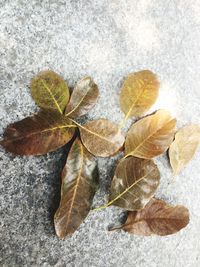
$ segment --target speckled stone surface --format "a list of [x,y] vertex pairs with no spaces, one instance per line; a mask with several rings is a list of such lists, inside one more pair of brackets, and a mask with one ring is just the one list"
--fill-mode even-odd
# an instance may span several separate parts
[[[178,127],[189,123],[200,123],[200,76],[199,72],[200,60],[200,1],[173,0],[108,0],[78,1],[0,0],[0,132],[1,136],[6,125],[29,115],[37,109],[30,95],[29,84],[31,77],[42,69],[52,69],[62,75],[72,88],[78,79],[86,75],[91,75],[98,84],[101,96],[96,106],[89,115],[88,119],[104,117],[118,123],[124,117],[119,108],[118,96],[123,77],[131,72],[143,69],[150,69],[158,74],[161,84],[160,96],[152,110],[159,108],[167,108],[178,118]],[[0,147],[0,266],[7,267],[37,266],[76,267],[161,267],[165,266],[174,267],[200,267],[200,167],[199,160],[200,152],[197,153],[193,161],[174,180],[166,156],[155,159],[161,171],[161,184],[156,196],[175,204],[183,204],[190,209],[190,225],[177,234],[166,237],[143,237],[133,236],[123,232],[108,232],[107,229],[110,224],[117,221],[122,215],[121,210],[114,207],[95,213],[91,213],[75,234],[64,241],[59,240],[55,235],[52,218],[59,202],[60,175],[66,156],[66,149],[62,148],[45,156],[37,157],[17,157],[6,152]],[[100,171],[100,188],[94,200],[94,206],[102,204],[106,201],[109,184],[118,157],[109,159],[98,159]]]

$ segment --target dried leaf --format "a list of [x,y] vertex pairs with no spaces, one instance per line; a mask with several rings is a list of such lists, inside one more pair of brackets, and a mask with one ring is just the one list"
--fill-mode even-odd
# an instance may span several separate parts
[[15,154],[22,155],[42,155],[55,150],[70,141],[74,133],[75,126],[68,118],[63,116],[56,112],[50,112],[40,111],[39,113],[31,117],[28,117],[22,120],[9,125],[6,129],[4,133],[4,139],[0,143],[6,150]]
[[158,96],[159,84],[159,82],[155,74],[148,70],[144,70],[135,73],[129,74],[124,83],[122,87],[121,93],[120,96],[120,105],[122,110],[125,114],[127,119],[134,116],[138,116],[142,114],[150,108],[155,102]]
[[84,145],[93,155],[101,157],[107,157],[113,155],[118,152],[123,145],[124,141],[124,137],[117,125],[110,121],[105,119],[100,119],[92,121],[91,121],[83,125],[78,125],[79,127],[80,132],[81,136],[81,139]]
[[66,236],[75,232],[90,211],[90,207],[97,187],[98,181],[98,172],[96,163],[93,156],[85,149],[79,140],[76,140],[73,144],[69,153],[66,164],[63,170],[62,175],[61,198],[60,204],[54,218],[56,233],[60,238],[64,238]]
[[112,228],[111,230],[119,229],[123,229],[125,231],[133,234],[146,236],[155,235],[164,236],[173,234],[179,231],[183,228],[186,227],[189,222],[189,213],[188,209],[181,205],[173,206],[161,200],[153,199],[143,209],[138,211],[132,211],[128,212],[128,215],[125,223],[121,226]]
[[176,133],[174,142],[171,145],[169,151],[170,162],[175,175],[178,174],[182,169],[193,157],[200,143],[200,126],[196,125],[187,125],[181,129]]
[[125,153],[127,157],[131,155],[136,157],[149,159],[159,155],[165,152],[173,141],[176,122],[176,120],[172,119],[168,111],[163,110],[158,110],[155,114],[146,117],[133,124],[128,133],[126,138],[125,145]]
[[62,114],[69,100],[69,91],[68,87],[63,78],[59,76],[59,75],[52,71],[42,71],[36,76],[32,79],[31,84],[31,94],[38,106],[44,109],[48,109],[52,110],[57,111]]
[[148,160],[131,157],[127,157],[129,158],[122,159],[119,163],[116,169],[114,177],[112,181],[110,194],[109,198],[113,205],[115,205],[128,210],[138,210],[144,207],[154,195],[157,188],[159,184],[160,178],[160,174],[158,169],[156,165],[152,160]]
[[95,104],[99,94],[99,91],[97,86],[94,82],[91,77],[85,77],[79,81],[73,91],[69,102],[66,108],[65,113],[68,117],[73,118],[79,117],[86,114]]

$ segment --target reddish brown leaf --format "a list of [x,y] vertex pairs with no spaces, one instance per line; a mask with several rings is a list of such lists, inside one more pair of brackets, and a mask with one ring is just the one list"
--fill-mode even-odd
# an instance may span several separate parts
[[76,126],[67,118],[63,116],[56,112],[50,112],[40,111],[39,113],[31,117],[28,117],[22,120],[9,125],[6,129],[4,133],[4,139],[0,143],[6,150],[15,154],[22,155],[41,155],[53,151],[69,142],[73,136],[74,132]]
[[162,236],[169,235],[173,234],[179,231],[183,228],[186,227],[189,222],[189,213],[188,209],[183,206],[177,205],[178,206],[173,206],[161,200],[153,199],[143,209],[138,211],[132,211],[128,212],[128,215],[126,221],[122,226],[118,227],[114,227],[110,230],[121,229],[127,232],[138,235],[148,236],[153,235],[158,235]]
[[85,77],[79,81],[73,91],[69,102],[66,108],[65,113],[67,117],[74,118],[79,117],[86,114],[95,104],[99,94],[99,91],[97,86],[94,82],[91,77]]

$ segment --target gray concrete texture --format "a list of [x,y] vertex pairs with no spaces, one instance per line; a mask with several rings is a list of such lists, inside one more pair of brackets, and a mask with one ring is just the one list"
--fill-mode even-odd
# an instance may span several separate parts
[[[174,0],[114,0],[70,1],[54,0],[49,1],[0,0],[0,131],[1,137],[6,126],[10,123],[23,118],[35,112],[37,108],[30,95],[29,87],[30,79],[41,70],[51,69],[62,75],[72,88],[76,81],[86,75],[91,75],[99,86],[100,97],[96,106],[88,115],[88,119],[107,118],[115,122],[121,122],[123,115],[119,108],[119,92],[123,79],[128,73],[144,69],[149,69],[157,73],[161,82],[160,96],[152,111],[158,108],[167,108],[178,120],[178,127],[191,123],[200,123],[200,5],[200,1]],[[0,147],[0,179],[1,227],[0,231],[1,257],[0,265],[6,267],[38,266],[113,267],[160,267],[164,266],[175,267],[200,267],[200,176],[199,151],[195,156],[194,160],[174,179],[166,156],[157,157],[156,161],[161,171],[161,185],[155,195],[174,204],[183,204],[190,209],[190,225],[177,234],[166,237],[140,237],[121,232],[108,232],[107,227],[122,216],[122,211],[114,206],[100,212],[91,213],[74,235],[61,242],[55,235],[52,218],[59,201],[60,175],[66,156],[66,149],[62,148],[45,156],[35,157],[18,157],[6,152]],[[100,188],[94,200],[94,206],[105,203],[117,157],[108,159],[98,159],[100,171]]]

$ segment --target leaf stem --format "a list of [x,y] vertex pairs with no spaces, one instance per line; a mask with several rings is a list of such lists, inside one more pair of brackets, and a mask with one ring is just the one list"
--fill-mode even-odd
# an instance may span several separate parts
[[92,212],[94,212],[102,210],[106,208],[112,204],[107,203],[107,204],[97,207],[93,209],[92,208]]

